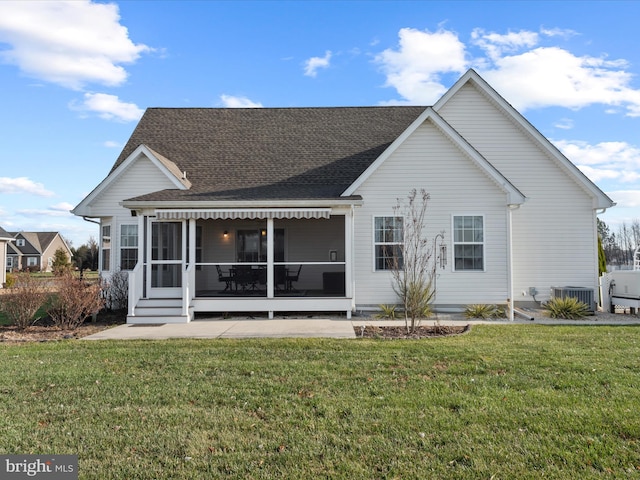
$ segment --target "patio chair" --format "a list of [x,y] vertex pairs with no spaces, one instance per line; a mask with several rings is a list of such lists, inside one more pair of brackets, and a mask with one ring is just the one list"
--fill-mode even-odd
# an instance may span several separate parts
[[299,279],[300,274],[302,267],[302,265],[300,265],[296,273],[292,273],[290,274],[287,270],[285,281],[286,279],[286,289],[289,291],[295,290],[293,287],[293,282],[297,282]]
[[219,265],[216,265],[217,272],[218,274],[218,278],[219,282],[224,282],[225,286],[224,291],[231,290],[232,287],[233,277],[230,272],[225,274],[222,270]]

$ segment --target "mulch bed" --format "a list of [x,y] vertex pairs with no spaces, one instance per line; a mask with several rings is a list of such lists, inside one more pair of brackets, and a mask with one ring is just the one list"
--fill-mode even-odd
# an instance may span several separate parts
[[363,338],[392,339],[418,339],[457,335],[463,334],[470,330],[470,325],[460,326],[452,326],[433,325],[429,326],[418,326],[413,333],[408,334],[405,326],[365,326],[364,330],[360,327],[354,327],[357,338]]
[[38,321],[36,325],[31,326],[24,329],[19,329],[14,326],[0,326],[0,343],[42,342],[81,338],[101,331],[116,325],[126,323],[126,312],[110,311],[99,312],[95,323],[89,319],[75,330],[62,330],[54,326],[50,320],[46,318]]

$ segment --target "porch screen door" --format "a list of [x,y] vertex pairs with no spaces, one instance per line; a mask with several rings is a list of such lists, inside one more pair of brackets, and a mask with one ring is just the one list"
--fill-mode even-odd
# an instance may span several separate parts
[[150,269],[148,277],[150,297],[177,297],[181,296],[183,261],[183,222],[162,222],[152,221],[151,226],[151,249]]

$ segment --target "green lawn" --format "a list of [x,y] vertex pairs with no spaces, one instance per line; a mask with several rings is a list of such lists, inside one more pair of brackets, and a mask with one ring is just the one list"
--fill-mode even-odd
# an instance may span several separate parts
[[100,342],[78,341],[0,346],[0,454],[50,453],[80,455],[80,478],[102,479],[319,478],[441,479],[640,478],[640,328],[630,327],[551,327],[527,326],[474,326],[469,334],[457,337],[413,341],[298,339],[141,341]]

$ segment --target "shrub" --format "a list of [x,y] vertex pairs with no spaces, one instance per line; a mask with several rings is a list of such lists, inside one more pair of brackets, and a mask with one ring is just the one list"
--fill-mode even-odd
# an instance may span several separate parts
[[495,318],[496,312],[496,306],[487,304],[474,304],[466,306],[464,314],[466,318],[483,318],[481,319]]
[[119,270],[115,272],[107,279],[101,279],[101,286],[106,308],[113,311],[116,310],[126,309],[128,305],[128,272]]
[[19,328],[23,329],[35,323],[38,319],[34,317],[39,309],[45,302],[47,294],[44,284],[27,272],[19,272],[12,275],[13,286],[7,289],[9,292],[0,296],[0,308],[11,322]]
[[15,284],[16,280],[15,275],[14,273],[7,273],[6,276],[6,280],[4,286],[6,288],[12,288]]
[[495,310],[492,316],[494,318],[507,318],[507,310],[506,306],[502,305],[495,305]]
[[556,297],[551,299],[543,305],[544,309],[548,312],[549,316],[553,318],[572,319],[578,319],[588,315],[590,311],[588,305],[574,297],[568,297],[560,298]]
[[390,305],[381,304],[379,307],[381,311],[374,316],[377,318],[381,318],[394,319],[394,320],[398,318],[397,305]]
[[66,272],[59,276],[56,280],[58,288],[57,294],[53,295],[49,306],[47,312],[54,324],[58,327],[65,330],[73,330],[82,324],[87,317],[96,313],[104,306],[104,300],[101,294],[101,288],[99,284],[89,284],[75,277],[70,272]]

